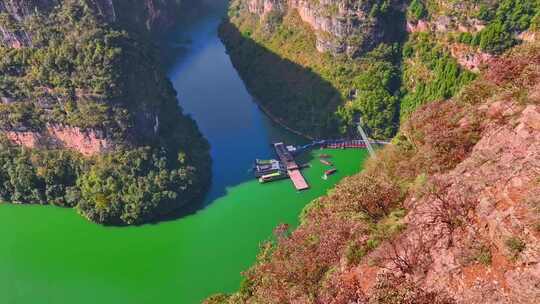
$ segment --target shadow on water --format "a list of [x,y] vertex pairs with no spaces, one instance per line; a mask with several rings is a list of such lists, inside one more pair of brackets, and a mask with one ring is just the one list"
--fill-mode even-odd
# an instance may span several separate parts
[[332,137],[338,135],[338,123],[335,113],[340,105],[344,102],[340,93],[332,84],[310,69],[289,60],[281,57],[240,32],[237,27],[228,21],[224,21],[220,27],[220,36],[227,47],[228,52],[234,66],[240,75],[251,94],[257,98],[261,105],[271,113],[275,119],[281,121],[295,130],[313,137]]
[[226,11],[225,7],[211,11],[195,23],[179,25],[177,29],[168,33],[162,45],[165,59],[168,63],[170,80],[177,91],[180,104],[186,113],[194,119],[211,146],[212,168],[212,183],[204,199],[179,209],[159,219],[159,222],[173,220],[193,214],[213,203],[217,199],[227,195],[229,189],[254,178],[251,171],[254,159],[275,158],[271,143],[284,142],[288,144],[306,144],[308,140],[285,129],[262,112],[258,105],[262,105],[272,113],[280,113],[281,122],[306,133],[335,134],[337,123],[330,118],[341,101],[339,92],[312,71],[280,57],[251,40],[241,36],[237,29],[232,26],[224,39],[228,45],[227,50],[218,35],[218,28],[222,23],[222,29],[229,24],[222,21]]

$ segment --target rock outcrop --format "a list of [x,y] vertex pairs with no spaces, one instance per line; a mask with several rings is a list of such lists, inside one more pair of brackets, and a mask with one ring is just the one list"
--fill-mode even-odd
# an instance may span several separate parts
[[106,152],[111,151],[114,145],[112,141],[108,139],[99,132],[95,130],[85,130],[75,127],[56,125],[47,125],[45,132],[19,131],[5,131],[6,137],[14,143],[28,148],[51,149],[67,149],[79,152],[85,156],[91,156]]
[[[497,123],[487,126],[481,140],[477,143],[469,157],[450,172],[434,177],[445,185],[436,194],[412,197],[404,204],[410,211],[405,220],[407,228],[401,237],[373,253],[372,257],[378,257],[388,262],[380,265],[379,275],[389,269],[411,279],[427,290],[446,293],[459,303],[538,303],[540,299],[540,235],[535,227],[538,223],[537,200],[540,190],[540,109],[538,105],[521,106],[509,101],[501,101],[482,108],[493,119],[509,120],[503,124]],[[513,248],[508,241],[513,239],[520,248]],[[403,259],[410,269],[403,268],[398,259]],[[362,276],[366,266],[359,267],[358,275]],[[372,284],[363,291],[369,295],[372,291]],[[449,222],[460,219],[464,222],[460,224]],[[373,273],[372,282],[377,281]]]
[[305,0],[248,0],[247,7],[249,12],[259,17],[262,21],[269,20],[273,16],[286,14],[290,10],[296,10],[303,21],[310,25],[317,37],[316,46],[320,52],[329,52],[335,55],[340,54],[354,55],[367,49],[377,44],[381,41],[383,36],[378,19],[370,14],[372,5],[367,2],[354,2],[342,0],[338,1],[332,0],[311,1]]
[[469,46],[462,44],[455,44],[451,45],[450,53],[457,61],[461,66],[467,69],[475,72],[479,72],[481,67],[482,67],[489,63],[495,56],[487,53],[474,49]]

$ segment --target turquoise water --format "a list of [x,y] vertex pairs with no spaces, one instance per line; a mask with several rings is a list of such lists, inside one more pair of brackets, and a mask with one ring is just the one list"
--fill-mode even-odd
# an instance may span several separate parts
[[304,156],[303,161],[313,164],[303,172],[312,188],[304,192],[297,192],[288,180],[261,185],[251,177],[249,170],[255,157],[271,157],[270,144],[275,141],[299,143],[304,141],[274,125],[259,110],[232,66],[223,46],[217,36],[216,30],[223,12],[223,7],[190,27],[172,34],[168,39],[174,55],[170,70],[170,76],[185,112],[193,116],[212,145],[213,169],[213,183],[201,209],[179,219],[136,227],[106,227],[89,223],[70,209],[39,206],[0,205],[0,303],[19,304],[52,303],[110,304],[167,303],[198,303],[207,296],[220,292],[233,292],[238,288],[241,277],[240,273],[254,262],[260,242],[268,238],[278,223],[297,224],[298,215],[307,203],[324,193],[343,177],[358,172],[366,155],[365,151],[355,150],[325,151],[332,154],[338,172],[325,181],[320,178],[326,167],[319,162],[316,156],[320,151]]

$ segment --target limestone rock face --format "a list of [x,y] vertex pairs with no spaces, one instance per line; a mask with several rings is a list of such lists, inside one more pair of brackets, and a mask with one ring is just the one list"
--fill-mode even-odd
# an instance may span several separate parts
[[372,5],[367,1],[329,0],[312,1],[306,0],[245,0],[248,11],[263,20],[272,14],[284,14],[290,10],[296,10],[303,21],[310,25],[317,37],[316,46],[320,52],[329,52],[335,55],[340,54],[354,55],[365,50],[381,41],[383,34],[378,19],[371,15]]
[[48,125],[43,132],[25,131],[6,131],[5,133],[7,138],[14,143],[29,148],[65,149],[76,151],[86,156],[91,156],[112,150],[114,144],[109,140],[100,132],[96,130],[85,130],[75,127],[56,125]]
[[[487,109],[488,113],[495,113],[509,122],[502,125],[494,123],[486,127],[485,132],[469,157],[450,172],[439,177],[448,183],[448,187],[440,196],[448,199],[451,207],[458,202],[465,202],[469,209],[467,224],[458,230],[450,231],[443,222],[433,221],[433,206],[437,204],[437,200],[428,196],[409,202],[412,210],[408,217],[409,228],[408,235],[414,236],[416,228],[423,235],[421,242],[430,244],[429,248],[422,252],[431,262],[415,278],[430,290],[444,290],[460,303],[538,303],[540,299],[540,270],[539,265],[540,257],[539,236],[533,225],[538,216],[534,210],[540,190],[538,169],[540,165],[540,106],[530,104],[524,108],[510,101],[492,103]],[[491,266],[468,261],[478,257],[476,251],[481,245],[491,256]],[[507,243],[510,238],[519,238],[526,244],[522,252],[514,253]],[[420,248],[420,239],[410,241]]]

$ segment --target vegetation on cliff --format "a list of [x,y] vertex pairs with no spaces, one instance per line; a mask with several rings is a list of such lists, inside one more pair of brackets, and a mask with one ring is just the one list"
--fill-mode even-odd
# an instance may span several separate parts
[[518,41],[516,34],[529,29],[534,22],[534,18],[538,19],[540,15],[540,2],[536,0],[505,0],[501,1],[493,1],[487,2],[480,6],[477,17],[481,20],[487,23],[486,27],[473,35],[464,33],[461,37],[462,42],[468,43],[490,53],[499,54],[516,45]]
[[[447,99],[458,93],[462,87],[474,79],[476,70],[468,71],[469,67],[459,65],[465,61],[475,61],[476,52],[460,55],[452,52],[456,43],[466,44],[478,52],[499,54],[518,43],[518,34],[529,29],[534,30],[539,22],[540,7],[537,0],[521,1],[512,0],[498,1],[467,1],[449,3],[433,0],[411,0],[405,12],[400,1],[347,1],[292,3],[284,1],[274,5],[263,6],[264,1],[252,3],[251,8],[245,0],[231,1],[229,20],[222,28],[221,34],[235,65],[251,91],[270,114],[294,129],[313,137],[335,137],[352,135],[358,116],[372,138],[391,138],[396,132],[400,122],[418,107],[428,102]],[[392,55],[376,59],[371,52],[381,48],[392,49]],[[407,38],[404,34],[406,20],[412,27]],[[332,51],[344,45],[348,48],[344,52]],[[356,12],[363,17],[357,20],[349,15]],[[393,81],[383,81],[381,75]],[[349,48],[356,48],[350,53]]]
[[[354,58],[346,54],[333,55],[329,52],[321,53],[317,50],[317,40],[326,33],[318,32],[319,36],[305,23],[294,8],[281,13],[272,11],[262,19],[248,12],[244,1],[232,1],[229,15],[229,22],[222,25],[220,33],[234,64],[250,90],[266,110],[292,128],[311,137],[339,137],[354,132],[358,117],[362,116],[364,126],[370,130],[371,136],[378,138],[388,138],[395,134],[398,120],[399,71],[400,49],[399,44],[393,43],[400,40],[403,29],[398,25],[404,20],[400,13],[392,8],[389,1],[373,1],[361,8],[367,11],[369,29],[378,22],[387,22],[391,34],[385,42],[369,47],[360,57]],[[356,45],[373,45],[371,38],[362,36],[361,24],[359,29],[349,37],[348,43]],[[344,42],[336,41],[338,45]]]
[[377,158],[371,159],[362,173],[344,180],[332,191],[311,203],[302,214],[300,227],[292,233],[284,226],[277,227],[273,240],[263,244],[255,265],[244,273],[245,279],[239,292],[233,295],[217,295],[208,299],[206,303],[472,303],[480,301],[495,302],[501,301],[535,303],[539,297],[537,283],[539,278],[534,266],[527,264],[538,256],[538,201],[530,198],[540,191],[538,165],[540,126],[539,63],[540,45],[524,46],[496,62],[480,77],[469,85],[453,100],[442,103],[429,103],[418,108],[402,126],[392,144],[377,152]]
[[0,106],[0,126],[3,131],[19,134],[32,134],[47,139],[47,125],[93,131],[109,143],[107,150],[95,155],[82,157],[77,151],[69,151],[54,142],[29,149],[16,146],[4,138],[2,142],[0,193],[2,201],[25,203],[48,203],[61,206],[76,207],[81,214],[93,221],[101,223],[130,224],[145,222],[190,202],[203,193],[209,181],[209,164],[208,145],[191,118],[184,116],[177,103],[175,92],[159,66],[155,50],[139,31],[124,31],[119,24],[106,22],[85,0],[67,0],[51,11],[37,11],[21,22],[16,22],[11,15],[3,14],[1,20],[32,36],[32,46],[20,48],[0,47],[0,96],[4,102]]
[[413,33],[403,47],[403,83],[401,105],[401,117],[405,118],[418,107],[428,102],[444,100],[454,96],[466,84],[475,78],[475,74],[462,68],[457,62],[442,46],[432,39],[428,33]]

